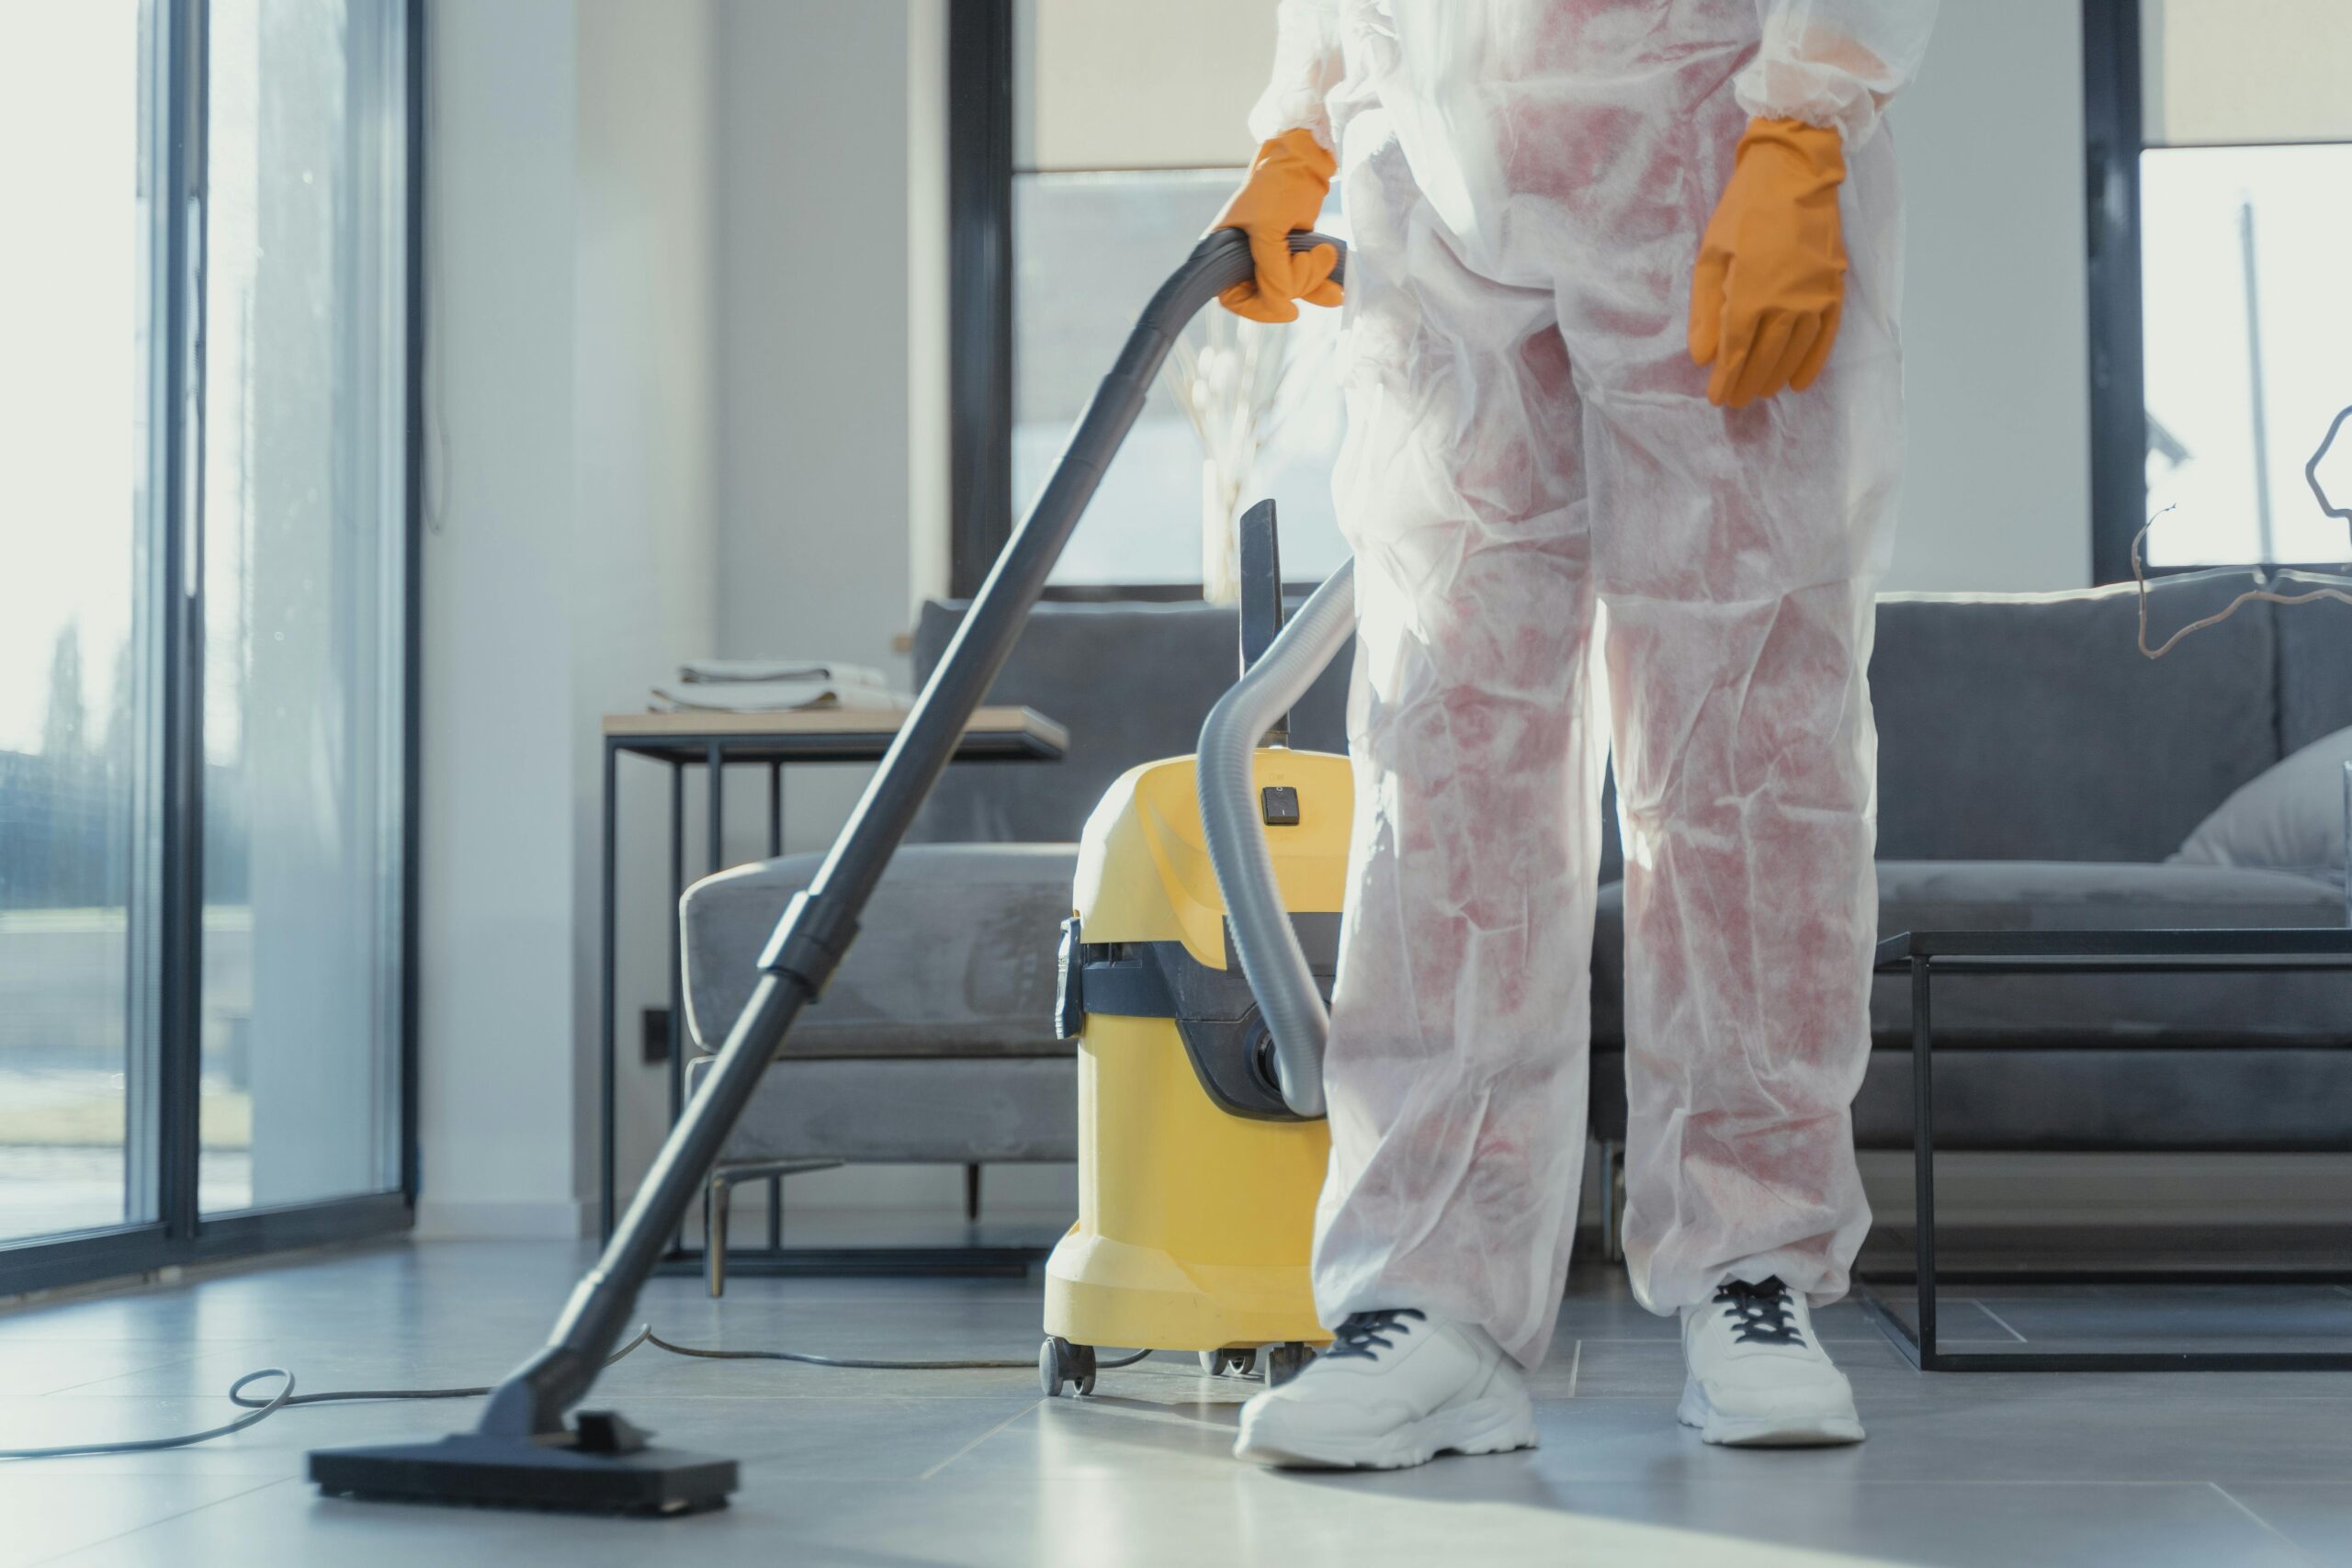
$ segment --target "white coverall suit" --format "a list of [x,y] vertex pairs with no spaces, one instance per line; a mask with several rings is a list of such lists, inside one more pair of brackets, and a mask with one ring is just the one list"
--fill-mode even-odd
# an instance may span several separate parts
[[[1778,1276],[1817,1305],[1841,1295],[1870,1217],[1855,1165],[1849,1109],[1866,1063],[1869,954],[1876,935],[1874,733],[1865,682],[1876,582],[1890,550],[1901,442],[1897,180],[1881,111],[1923,52],[1932,0],[1282,0],[1276,75],[1250,120],[1259,140],[1305,127],[1334,152],[1351,241],[1345,287],[1348,432],[1335,482],[1337,511],[1357,558],[1359,631],[1350,720],[1358,790],[1348,911],[1325,1075],[1333,1152],[1319,1210],[1313,1274],[1320,1317],[1402,1306],[1482,1326],[1522,1365],[1544,1359],[1564,1287],[1586,1138],[1591,942],[1599,878],[1601,773],[1613,738],[1625,865],[1628,1208],[1624,1238],[1635,1292],[1656,1313],[1703,1303],[1723,1279]],[[1735,410],[1712,406],[1686,342],[1693,260],[1750,116],[1799,119],[1842,132],[1849,173],[1838,197],[1849,268],[1840,335],[1816,384]]]

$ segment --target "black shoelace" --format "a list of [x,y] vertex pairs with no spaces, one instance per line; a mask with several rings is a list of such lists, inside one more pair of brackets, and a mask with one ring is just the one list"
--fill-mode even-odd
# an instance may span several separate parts
[[1424,1313],[1415,1309],[1385,1309],[1354,1314],[1346,1318],[1336,1331],[1332,1347],[1322,1354],[1326,1359],[1353,1357],[1374,1359],[1374,1348],[1392,1348],[1394,1342],[1386,1336],[1391,1332],[1402,1332],[1401,1324],[1406,1319],[1426,1321]]
[[1775,1276],[1752,1284],[1730,1280],[1719,1286],[1714,1300],[1725,1303],[1725,1314],[1736,1321],[1735,1339],[1741,1342],[1782,1345],[1803,1348],[1804,1342],[1791,1315],[1791,1301],[1787,1287]]

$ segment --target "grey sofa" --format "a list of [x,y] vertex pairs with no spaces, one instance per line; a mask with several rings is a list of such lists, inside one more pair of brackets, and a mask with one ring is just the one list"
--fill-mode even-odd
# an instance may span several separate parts
[[[1872,676],[1880,739],[1882,930],[2343,924],[2340,874],[2165,864],[2166,855],[2231,792],[2301,745],[2352,722],[2352,610],[2253,604],[2153,664],[2135,650],[2133,594],[2108,591],[1996,597],[1892,595],[1882,601]],[[1068,724],[1073,742],[1061,763],[952,768],[885,881],[839,976],[802,1022],[723,1155],[723,1162],[1066,1160],[1074,1157],[1075,1076],[1049,1025],[1056,941],[1084,818],[1111,781],[1133,762],[1190,750],[1201,718],[1235,669],[1232,615],[1198,605],[1053,604],[1037,612],[992,697],[1032,705]],[[2352,1136],[2352,1055],[2325,1050],[2352,1033],[2352,986],[2331,976],[1979,978],[1939,996],[1939,1144],[1947,1147],[2341,1149]],[[685,971],[693,1040],[712,1050],[750,988],[755,955],[783,904],[814,872],[816,856],[795,855],[706,878],[684,899]],[[1622,890],[1613,821],[1607,834],[1595,952],[1592,1133],[1608,1147],[1624,1136]],[[1864,1146],[1908,1146],[1910,1127],[1905,1002],[1890,983],[1874,998],[1875,1052],[1855,1110]],[[1296,744],[1343,750],[1344,670],[1335,666],[1299,709]],[[2174,627],[2227,601],[2220,584],[2173,583],[2157,591],[2152,622]],[[931,604],[916,635],[918,671],[928,671],[953,628],[958,607]]]

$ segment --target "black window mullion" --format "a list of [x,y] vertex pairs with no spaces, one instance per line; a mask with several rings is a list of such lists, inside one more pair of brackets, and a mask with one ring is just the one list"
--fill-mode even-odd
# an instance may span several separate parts
[[949,32],[950,454],[952,495],[951,592],[961,598],[974,594],[1012,533],[1011,449],[1013,424],[1012,264],[1012,208],[1013,146],[1013,0],[960,0],[951,7]]
[[2093,576],[2099,585],[2131,579],[2131,541],[2145,522],[2147,429],[2145,400],[2140,207],[2140,164],[2143,147],[2139,0],[2083,0],[2086,170]]
[[424,0],[406,0],[402,101],[405,121],[404,377],[402,691],[401,788],[399,1089],[400,1190],[412,1212],[421,1186],[421,1145],[418,1120],[418,902],[420,861],[422,592],[425,468],[426,245],[426,6]]
[[156,1057],[158,1213],[168,1249],[197,1234],[200,1117],[204,795],[202,533],[203,289],[206,96],[209,14],[206,0],[171,0],[164,107],[169,125],[164,186],[166,202],[161,375],[166,415],[162,438],[162,682],[159,1023]]

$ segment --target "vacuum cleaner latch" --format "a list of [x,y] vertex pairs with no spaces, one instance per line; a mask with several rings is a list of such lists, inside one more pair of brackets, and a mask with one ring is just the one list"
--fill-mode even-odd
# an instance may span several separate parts
[[[1240,601],[1240,671],[1245,674],[1272,644],[1283,623],[1284,601],[1279,555],[1276,502],[1269,497],[1248,509],[1238,525]],[[1285,749],[1289,744],[1290,715],[1283,713],[1261,744]]]

